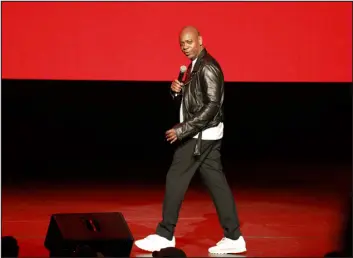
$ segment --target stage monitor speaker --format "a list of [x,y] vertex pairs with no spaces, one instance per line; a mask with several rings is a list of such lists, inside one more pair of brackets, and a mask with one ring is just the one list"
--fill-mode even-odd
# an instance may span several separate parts
[[50,257],[74,257],[78,255],[76,253],[79,246],[89,246],[94,252],[98,252],[107,257],[129,257],[134,240],[131,232],[121,212],[108,212],[106,213],[69,213],[53,214],[51,217],[44,245],[50,253]]

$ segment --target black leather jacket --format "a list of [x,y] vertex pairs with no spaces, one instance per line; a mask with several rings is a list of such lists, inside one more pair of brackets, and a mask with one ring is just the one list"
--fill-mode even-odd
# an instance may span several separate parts
[[[195,149],[195,155],[200,155],[202,131],[208,128],[217,126],[221,122],[223,122],[223,111],[224,89],[224,78],[222,70],[217,61],[204,49],[203,49],[199,55],[193,69],[192,73],[186,81],[182,91],[183,97],[183,113],[184,121],[176,125],[175,128],[178,140],[183,140],[189,137],[192,137],[199,133],[198,140]],[[175,98],[173,94],[171,95]]]

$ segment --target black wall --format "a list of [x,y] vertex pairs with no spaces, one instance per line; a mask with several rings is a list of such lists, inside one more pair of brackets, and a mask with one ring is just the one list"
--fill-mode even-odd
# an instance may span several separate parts
[[[125,82],[103,81],[59,81],[37,80],[2,80],[2,179],[14,178],[18,180],[55,178],[68,180],[81,177],[102,178],[110,178],[112,173],[118,179],[129,178],[134,180],[157,178],[166,173],[174,147],[165,142],[164,132],[178,122],[178,107],[174,106],[169,94],[169,82]],[[226,83],[225,108],[226,115],[223,154],[225,164],[251,164],[265,162],[274,163],[351,164],[352,118],[350,83]]]

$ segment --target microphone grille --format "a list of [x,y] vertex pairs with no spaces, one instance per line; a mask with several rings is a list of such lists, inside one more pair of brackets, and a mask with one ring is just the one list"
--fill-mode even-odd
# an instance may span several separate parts
[[184,73],[185,71],[186,73],[187,67],[184,65],[182,65],[180,68],[180,72]]

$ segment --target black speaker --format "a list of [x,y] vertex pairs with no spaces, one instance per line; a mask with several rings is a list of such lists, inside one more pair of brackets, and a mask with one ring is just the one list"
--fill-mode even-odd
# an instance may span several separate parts
[[94,252],[98,252],[107,257],[129,257],[134,240],[131,232],[121,212],[108,212],[106,213],[71,213],[53,214],[51,217],[44,245],[50,251],[50,257],[73,257],[78,256],[77,253],[78,247],[83,246],[89,246]]

